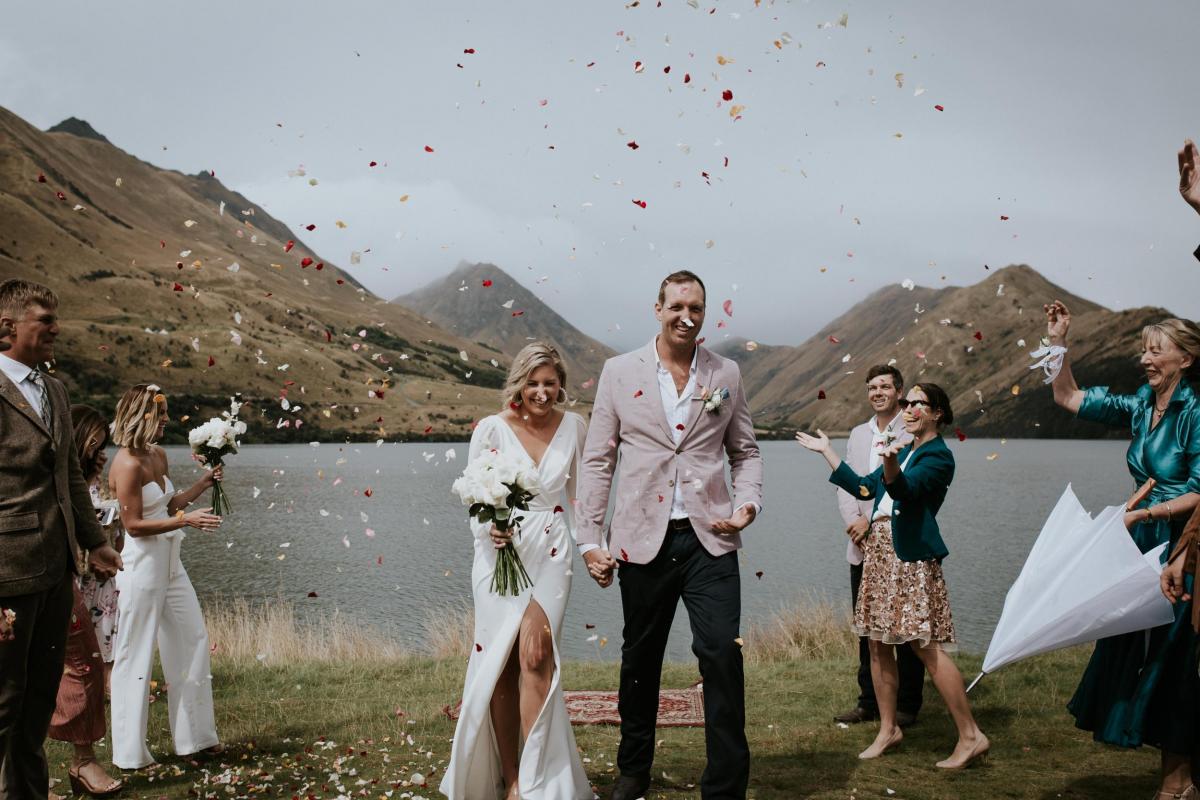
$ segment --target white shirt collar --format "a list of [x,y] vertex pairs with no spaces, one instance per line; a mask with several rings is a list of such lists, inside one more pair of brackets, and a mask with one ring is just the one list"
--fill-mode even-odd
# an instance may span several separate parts
[[19,385],[28,378],[33,369],[22,363],[0,352],[0,369],[15,385]]
[[897,411],[896,415],[891,419],[883,429],[878,429],[876,422],[876,417],[872,416],[869,421],[872,431],[877,435],[883,434],[885,431],[894,429],[896,425],[897,421],[901,419],[902,413],[903,412]]
[[[658,335],[656,334],[652,339],[651,344],[651,348],[654,353],[656,362],[657,369],[661,372],[668,371],[662,366],[662,361],[657,349],[657,345]],[[699,349],[698,343],[694,349],[693,357],[689,369],[689,376],[695,375],[697,369]]]

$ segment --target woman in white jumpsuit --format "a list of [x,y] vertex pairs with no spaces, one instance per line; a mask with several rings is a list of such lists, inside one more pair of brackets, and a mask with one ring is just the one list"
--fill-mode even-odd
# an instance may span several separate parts
[[208,634],[196,595],[179,558],[184,527],[213,531],[222,521],[208,510],[184,510],[220,477],[220,469],[208,472],[187,490],[176,491],[169,477],[165,451],[157,445],[169,420],[165,395],[154,384],[140,384],[127,391],[117,405],[112,441],[121,447],[110,468],[109,483],[121,506],[121,518],[128,535],[123,553],[124,569],[118,576],[120,626],[116,636],[111,684],[112,745],[113,763],[123,769],[143,768],[155,762],[146,742],[154,647],[157,643],[168,695],[168,714],[177,755],[221,751],[213,713]]

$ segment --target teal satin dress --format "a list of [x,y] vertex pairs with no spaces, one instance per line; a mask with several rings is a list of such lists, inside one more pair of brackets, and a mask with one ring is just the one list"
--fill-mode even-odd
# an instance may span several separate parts
[[[1197,675],[1196,639],[1190,622],[1191,602],[1175,604],[1175,622],[1149,630],[1099,640],[1068,708],[1080,729],[1092,731],[1096,741],[1127,747],[1149,744],[1173,753],[1192,753],[1197,747],[1196,713],[1200,708],[1200,679]],[[1126,460],[1136,488],[1152,476],[1158,483],[1142,506],[1160,504],[1187,492],[1200,492],[1200,399],[1186,381],[1180,382],[1160,423],[1151,430],[1150,425],[1154,404],[1154,391],[1145,384],[1133,395],[1112,395],[1105,386],[1089,388],[1077,416],[1083,419],[1131,429],[1132,437]],[[1168,551],[1178,539],[1189,515],[1178,513],[1169,524],[1165,519],[1137,524],[1129,533],[1143,553],[1169,541]]]

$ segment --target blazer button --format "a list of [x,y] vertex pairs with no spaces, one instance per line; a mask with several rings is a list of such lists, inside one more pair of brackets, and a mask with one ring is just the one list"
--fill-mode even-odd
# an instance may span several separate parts
[[680,454],[682,449],[681,446],[677,446],[676,450],[675,448],[675,453],[678,454]]
[[675,481],[672,479],[668,481],[668,486],[672,488],[675,486]]

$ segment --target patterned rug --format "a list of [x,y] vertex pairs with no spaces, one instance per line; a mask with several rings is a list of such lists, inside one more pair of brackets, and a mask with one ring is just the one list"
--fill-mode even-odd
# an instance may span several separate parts
[[[620,725],[617,690],[601,690],[597,691],[568,691],[563,693],[571,722],[577,725]],[[668,689],[660,691],[657,727],[704,727],[704,720],[702,683],[685,689]],[[453,708],[447,706],[442,710],[451,719],[458,719],[461,704],[461,700]]]

